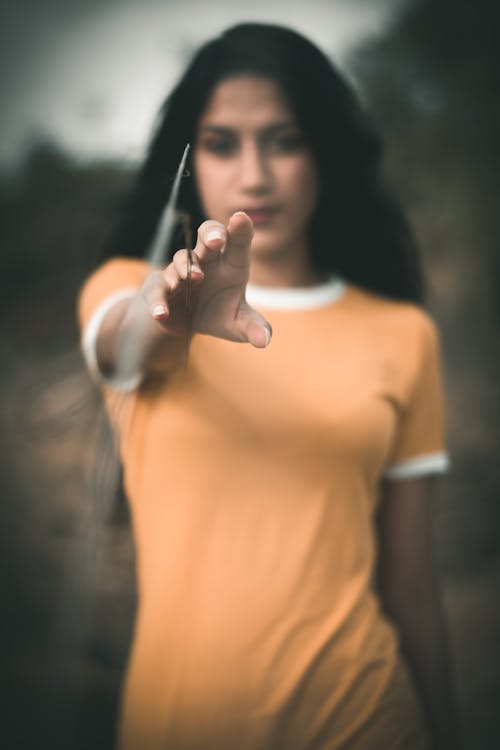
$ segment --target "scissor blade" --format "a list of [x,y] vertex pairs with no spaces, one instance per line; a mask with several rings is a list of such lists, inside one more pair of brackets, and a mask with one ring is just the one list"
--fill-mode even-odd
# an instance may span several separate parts
[[[177,222],[176,203],[190,145],[187,143],[176,174],[168,202],[162,214],[156,234],[147,256],[149,261],[156,266],[166,265],[166,257],[172,236]],[[133,328],[121,343],[116,366],[116,377],[120,380],[134,382],[137,375],[140,371],[144,358],[147,345],[147,332],[150,324],[147,317],[136,322]],[[191,281],[189,277],[187,298],[190,297]],[[191,264],[189,263],[189,274]]]
[[165,265],[168,251],[177,220],[176,207],[182,175],[183,175],[190,146],[189,142],[186,146],[178,168],[169,199],[166,205],[160,220],[157,231],[154,238],[148,253],[148,258],[152,265],[159,266]]

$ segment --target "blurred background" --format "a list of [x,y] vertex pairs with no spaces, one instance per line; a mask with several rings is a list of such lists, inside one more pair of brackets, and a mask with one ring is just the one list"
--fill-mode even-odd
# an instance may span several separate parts
[[500,441],[500,395],[498,389],[500,294],[499,210],[500,54],[498,50],[499,0],[321,0],[268,2],[143,0],[21,0],[1,10],[0,89],[3,105],[0,115],[0,308],[0,462],[2,497],[0,564],[3,639],[7,671],[2,683],[3,748],[111,748],[116,707],[132,627],[135,598],[132,545],[125,503],[114,495],[114,466],[103,459],[111,449],[99,398],[82,367],[74,309],[79,286],[97,262],[99,247],[121,205],[145,149],[157,109],[193,51],[203,40],[239,20],[283,22],[310,37],[345,70],[385,136],[387,177],[407,209],[422,249],[429,280],[429,306],[441,329],[445,369],[449,445],[454,465],[436,497],[436,546],[448,616],[464,749],[489,750],[500,747],[500,475],[497,447]]

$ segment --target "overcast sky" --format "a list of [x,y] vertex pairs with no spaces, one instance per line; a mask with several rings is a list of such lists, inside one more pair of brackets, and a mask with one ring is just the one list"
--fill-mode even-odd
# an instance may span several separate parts
[[384,29],[405,0],[192,0],[18,0],[2,10],[0,57],[0,94],[3,100],[0,115],[0,166],[14,164],[35,139],[42,137],[55,142],[79,158],[115,157],[136,160],[142,156],[156,111],[181,71],[191,50],[208,38],[235,22],[246,21],[278,22],[293,27],[308,36],[341,64],[353,46]]

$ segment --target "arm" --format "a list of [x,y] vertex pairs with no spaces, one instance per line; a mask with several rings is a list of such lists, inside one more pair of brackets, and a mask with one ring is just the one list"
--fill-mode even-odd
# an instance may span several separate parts
[[175,361],[184,350],[186,338],[191,333],[203,333],[235,341],[249,342],[257,347],[264,347],[269,343],[271,332],[268,322],[245,302],[245,288],[248,277],[252,224],[247,216],[240,212],[232,216],[227,228],[215,221],[206,221],[199,229],[191,270],[193,288],[192,309],[192,330],[187,329],[185,302],[188,271],[188,250],[178,251],[169,265],[148,275],[143,285],[131,299],[119,301],[108,311],[99,328],[96,345],[97,364],[104,375],[126,379],[147,369],[149,362],[161,345],[162,360],[171,358]]
[[402,650],[413,674],[414,680],[438,750],[456,750],[459,746],[457,731],[447,636],[432,547],[432,517],[431,496],[434,480],[429,477],[396,481],[385,481],[382,486],[382,495],[377,520],[377,529],[379,545],[378,584],[383,609],[399,630]]

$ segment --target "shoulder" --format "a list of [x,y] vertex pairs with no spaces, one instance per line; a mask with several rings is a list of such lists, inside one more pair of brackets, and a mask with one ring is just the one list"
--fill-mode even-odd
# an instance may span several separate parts
[[81,291],[83,292],[88,286],[99,282],[104,285],[117,286],[129,283],[136,283],[144,278],[151,269],[150,265],[146,260],[139,258],[130,258],[114,257],[106,261],[93,271],[83,284]]
[[95,310],[113,297],[130,295],[140,288],[146,277],[152,271],[149,263],[143,259],[133,258],[124,258],[116,257],[108,260],[100,266],[85,280],[80,289],[78,297],[78,313],[80,322],[83,327]]
[[363,318],[367,327],[372,330],[396,340],[403,340],[406,347],[411,346],[422,347],[427,342],[437,341],[438,335],[438,329],[435,320],[427,310],[415,303],[390,299],[356,286],[349,286],[348,303],[351,310]]

